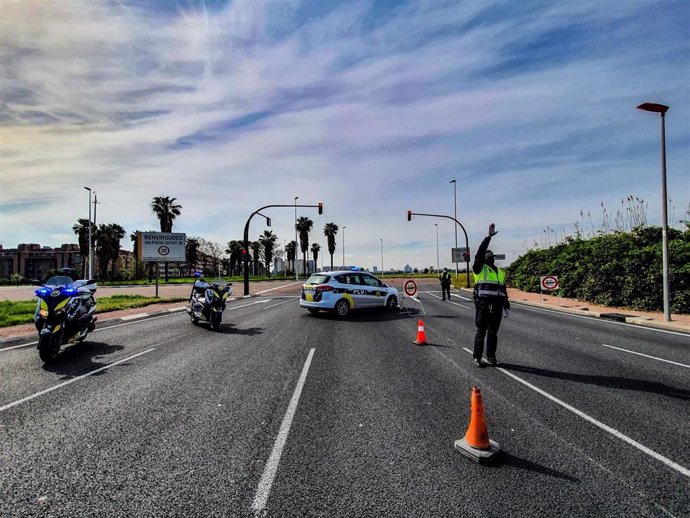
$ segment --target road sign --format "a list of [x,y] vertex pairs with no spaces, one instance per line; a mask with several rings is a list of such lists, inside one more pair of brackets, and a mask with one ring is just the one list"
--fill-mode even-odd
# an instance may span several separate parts
[[559,285],[558,276],[541,276],[540,281],[541,289],[546,291],[550,291],[559,289]]
[[453,248],[451,249],[452,255],[452,261],[453,263],[458,262],[465,262],[465,260],[463,256],[464,253],[468,253],[470,252],[469,248],[465,247],[459,247],[457,248]]
[[186,235],[182,233],[142,232],[137,232],[139,258],[144,262],[186,262]]
[[505,260],[506,257],[505,254],[494,254],[494,260]]
[[417,291],[417,286],[415,281],[413,280],[407,280],[404,284],[404,291],[406,295],[410,297],[414,297],[416,295]]

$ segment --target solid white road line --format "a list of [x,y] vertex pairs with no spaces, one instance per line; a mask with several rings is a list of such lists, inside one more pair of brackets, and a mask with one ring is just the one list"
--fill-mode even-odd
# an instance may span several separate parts
[[112,363],[74,378],[34,394],[0,407],[0,412],[1,412],[45,394],[53,391],[70,384],[97,373],[108,369],[114,366],[155,350],[155,348],[152,348],[133,355],[129,357]]
[[[489,367],[497,370],[510,377],[566,409],[594,425],[629,444],[646,454],[650,456],[683,475],[690,478],[690,469],[684,467],[678,464],[645,446],[615,429],[603,423],[541,389],[505,369],[498,367]],[[470,349],[464,348],[462,349],[472,355],[473,353]]]
[[672,364],[687,368],[690,368],[690,365],[688,365],[672,361],[633,351],[605,344],[601,344],[602,346],[621,351],[636,355]]
[[255,305],[260,304],[264,304],[269,302],[273,299],[267,299],[265,300],[261,300],[247,304],[239,306],[232,306],[227,308],[227,311],[238,309]]
[[[451,299],[449,302],[454,305],[467,309],[473,309],[469,307],[452,301]],[[439,296],[432,292],[428,292],[428,291],[424,293],[426,293],[440,300],[442,300],[442,297]]]
[[299,400],[315,350],[315,348],[311,348],[296,387],[283,420],[270,457],[266,465],[255,495],[252,505],[253,510],[259,512],[265,508],[278,467],[284,446],[285,446],[293,418],[295,414]]
[[291,286],[299,284],[303,284],[305,282],[299,281],[301,282],[295,282],[265,290],[257,292],[256,294],[261,294],[269,292],[287,287],[287,286]]
[[[603,319],[591,316],[584,315],[580,315],[573,313],[560,311],[548,308],[529,305],[530,304],[521,304],[521,301],[517,300],[514,303],[520,304],[525,308],[532,309],[538,311],[543,311],[571,317],[609,324],[614,325],[632,327],[636,329],[671,334],[679,336],[690,337],[690,334],[682,332],[656,328],[655,327],[619,322],[612,320]],[[616,309],[612,308],[612,312]]]

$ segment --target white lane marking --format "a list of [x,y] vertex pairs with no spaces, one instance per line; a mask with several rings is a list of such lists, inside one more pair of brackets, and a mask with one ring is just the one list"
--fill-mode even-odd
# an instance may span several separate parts
[[657,357],[637,352],[605,344],[601,344],[602,346],[633,354],[660,361],[676,365],[687,368],[690,368],[690,365],[688,365]]
[[266,465],[258,486],[252,505],[253,510],[259,512],[265,508],[275,476],[277,472],[278,466],[297,407],[299,400],[315,350],[315,348],[311,348],[296,387],[283,420],[270,457]]
[[121,317],[119,318],[124,321],[133,320],[146,317],[150,315],[147,313],[139,313],[137,314],[129,315]]
[[299,297],[295,297],[284,301],[270,306],[267,306],[263,309],[268,309],[276,307],[289,302],[293,302],[297,299],[299,299]]
[[515,303],[520,304],[524,307],[538,311],[544,311],[566,316],[570,316],[575,318],[586,319],[607,324],[631,327],[641,330],[645,330],[687,337],[690,337],[690,334],[682,332],[660,329],[654,327],[636,324],[632,324],[610,320],[584,315],[580,315],[568,312],[555,310],[553,309],[535,306],[528,304],[521,304],[522,301],[512,299]]
[[7,347],[0,349],[0,352],[9,350],[21,348],[26,347],[30,345],[35,345],[39,342],[35,341],[33,342],[27,343],[9,347]]
[[[685,476],[690,478],[690,469],[684,467],[663,456],[631,438],[619,431],[603,423],[530,383],[505,369],[498,367],[491,367],[512,378],[573,413],[585,420],[638,449],[644,453],[652,457]],[[474,354],[470,349],[463,348],[468,354]]]
[[256,294],[261,294],[269,292],[298,284],[303,284],[305,283],[301,281],[299,282],[295,282],[269,289],[257,292]]
[[227,308],[227,311],[238,309],[255,305],[260,304],[264,304],[269,302],[274,299],[268,299],[264,300],[261,300],[247,304],[246,304],[239,306],[232,306]]
[[36,398],[40,396],[58,389],[92,375],[110,368],[114,366],[155,350],[155,348],[152,348],[133,355],[121,360],[112,363],[87,373],[71,379],[59,384],[16,401],[0,407],[0,412],[1,412],[18,405]]
[[[450,303],[457,306],[467,309],[473,309],[469,307],[452,301],[453,300],[449,300]],[[428,292],[428,291],[424,293],[426,293],[440,300],[442,300],[442,297],[439,296],[432,292]]]

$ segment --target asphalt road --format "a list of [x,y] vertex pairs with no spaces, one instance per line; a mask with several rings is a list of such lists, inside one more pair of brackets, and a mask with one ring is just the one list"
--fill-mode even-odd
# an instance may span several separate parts
[[[418,316],[380,312],[354,314],[344,322],[326,315],[315,317],[300,309],[296,298],[270,294],[231,303],[220,332],[191,324],[185,312],[96,329],[87,342],[64,350],[57,364],[43,369],[33,346],[0,349],[0,516],[353,516],[690,516],[690,336],[534,309],[516,304],[499,332],[499,368],[475,369],[471,363],[474,312],[471,302],[456,295],[451,303],[439,300],[439,292],[421,292],[428,346],[415,346]],[[454,450],[453,442],[464,435],[469,421],[471,386],[481,387],[490,436],[505,450],[502,459],[493,466],[477,465]]]

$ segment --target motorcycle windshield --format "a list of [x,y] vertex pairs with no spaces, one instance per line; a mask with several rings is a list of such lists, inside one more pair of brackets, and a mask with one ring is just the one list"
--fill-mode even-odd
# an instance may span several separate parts
[[64,276],[54,276],[45,281],[44,285],[51,287],[67,287],[72,285],[73,281],[70,277]]

